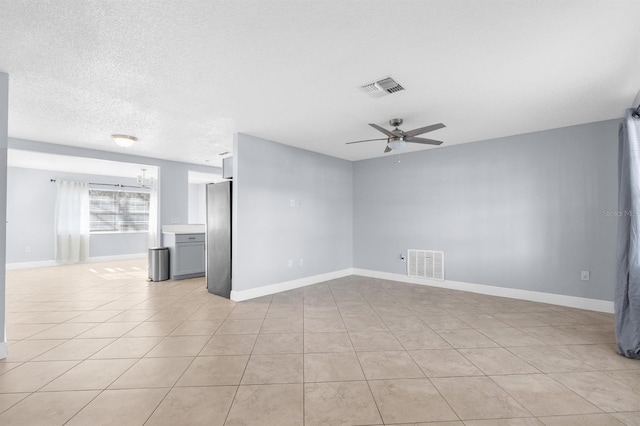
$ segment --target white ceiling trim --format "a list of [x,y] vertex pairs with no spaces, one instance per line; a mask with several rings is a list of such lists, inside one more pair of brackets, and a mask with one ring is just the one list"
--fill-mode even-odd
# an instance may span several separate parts
[[9,149],[7,162],[9,167],[14,167],[72,173],[106,176],[136,178],[142,174],[142,169],[146,169],[145,176],[148,178],[153,178],[157,179],[157,167],[148,165],[120,162],[83,157],[70,156],[38,152],[13,149]]

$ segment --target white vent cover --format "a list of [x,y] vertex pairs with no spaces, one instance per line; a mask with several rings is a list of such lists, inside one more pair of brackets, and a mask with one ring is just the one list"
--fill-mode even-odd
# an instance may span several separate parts
[[398,83],[391,77],[387,77],[361,86],[361,90],[373,97],[379,97],[405,90],[403,86]]
[[408,249],[408,260],[407,264],[408,276],[413,277],[438,280],[444,280],[444,253],[441,251],[422,250]]

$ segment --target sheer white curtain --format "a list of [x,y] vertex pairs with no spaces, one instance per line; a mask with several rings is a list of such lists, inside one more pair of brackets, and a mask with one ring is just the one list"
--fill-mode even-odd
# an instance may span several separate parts
[[148,247],[151,248],[159,247],[160,245],[158,239],[158,199],[157,188],[153,185],[150,191],[149,216],[149,228]]
[[55,218],[55,244],[54,248],[56,261],[60,263],[75,263],[86,261],[89,256],[89,193],[87,184],[82,182],[64,181],[58,180],[57,185],[57,194]]

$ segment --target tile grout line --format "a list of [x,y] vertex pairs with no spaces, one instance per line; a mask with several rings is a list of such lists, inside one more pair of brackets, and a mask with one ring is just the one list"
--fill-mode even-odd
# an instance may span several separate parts
[[[171,387],[165,396],[155,408],[144,423],[146,424],[153,415],[166,399],[169,394],[175,387],[175,386],[193,364],[200,354],[211,340],[218,330],[226,320],[238,304],[234,307],[225,317],[212,333],[210,338],[205,343],[182,373]],[[228,414],[235,398],[235,393],[236,395],[239,384],[235,392],[227,413]],[[193,314],[203,307],[207,304],[205,303],[189,316],[195,315]],[[180,325],[187,320],[183,320],[182,323],[172,330],[172,332],[176,330]],[[225,420],[226,423],[226,417]]]
[[[164,337],[150,348],[143,354],[133,363],[119,375],[108,385],[103,389],[90,401],[77,412],[66,423],[70,421],[88,405],[99,396],[106,391],[111,389],[108,388],[127,372],[132,368],[150,352],[156,347],[174,331],[184,322],[184,320],[171,330],[167,336],[141,336],[144,337]],[[154,408],[145,421],[145,423],[147,422],[166,398],[169,394],[175,385],[193,362],[195,360],[195,356],[191,362],[176,381],[173,386],[170,387],[164,396],[155,408]],[[123,335],[114,339],[114,342],[122,338],[127,338]],[[132,329],[132,330],[146,322],[150,322],[147,320],[142,322],[137,326]],[[116,389],[119,390],[130,390],[131,388],[125,389]],[[153,388],[139,388],[146,390]],[[108,319],[102,322],[105,323],[109,320]],[[118,359],[128,359],[126,358],[115,358]],[[129,359],[135,359],[134,357]],[[116,390],[115,388],[110,390]]]
[[[146,424],[153,415],[166,399],[171,392],[179,381],[190,367],[196,361],[197,356],[196,354],[180,375],[166,393],[156,406],[147,417],[143,425]],[[170,336],[173,331],[174,331],[187,320],[185,318],[175,327],[155,345],[151,348],[143,355],[138,360],[142,359],[150,352],[156,347],[160,345],[166,338]],[[205,305],[204,304],[198,308],[195,312],[191,313],[187,319]],[[210,339],[208,339],[198,353],[199,354],[204,348]],[[162,310],[157,313],[154,316],[162,312]],[[212,335],[216,332],[217,328],[215,329]],[[191,293],[193,293],[194,289]],[[123,375],[119,376],[120,377]],[[149,388],[144,388],[147,389]]]
[[[444,396],[436,386],[431,379],[415,360],[411,354],[405,349],[405,351],[409,357],[410,357],[420,370],[428,381],[452,412],[457,418],[461,422],[463,422],[456,410],[452,407],[450,403]],[[457,350],[435,330],[433,330],[430,326],[420,319],[420,317],[416,315],[420,321],[422,321],[428,329],[433,331],[437,335],[451,346],[452,349]],[[407,309],[415,315],[415,313],[404,304],[400,302],[406,310]],[[401,345],[404,349],[404,345],[400,342]],[[392,330],[391,333],[395,336]]]
[[[255,340],[252,345],[250,353],[237,386],[230,404],[227,410],[223,424],[223,425],[227,423],[230,414],[237,396],[239,390],[242,383],[242,379],[245,374],[250,361],[257,342],[258,337],[263,326],[265,321],[268,310],[271,305],[272,297],[266,312]],[[229,313],[223,322],[220,326],[221,327],[229,316],[233,310],[243,302],[237,302],[233,309]]]
[[[425,322],[419,315],[422,309],[428,310],[429,306],[433,306],[436,309],[442,309],[442,313],[459,319],[464,322],[472,329],[489,340],[496,343],[497,347],[505,350],[526,364],[531,366],[537,373],[529,373],[532,374],[540,374],[549,377],[573,394],[575,394],[583,400],[590,402],[567,386],[561,383],[556,379],[550,376],[550,373],[546,373],[530,363],[524,358],[517,354],[515,348],[520,346],[525,347],[534,347],[530,349],[533,350],[539,345],[527,345],[521,344],[511,348],[499,344],[497,340],[509,339],[505,342],[518,342],[518,339],[526,339],[519,341],[529,342],[527,335],[533,339],[538,339],[536,335],[543,339],[541,348],[557,348],[561,349],[565,346],[578,345],[584,345],[579,350],[585,350],[589,347],[597,347],[607,348],[611,346],[607,341],[607,334],[609,326],[610,318],[603,316],[588,316],[581,310],[576,310],[566,311],[561,308],[557,308],[552,310],[545,310],[545,306],[527,304],[522,306],[516,304],[505,306],[505,311],[499,310],[499,306],[496,308],[498,300],[492,297],[485,297],[477,300],[470,298],[463,297],[458,293],[453,294],[448,300],[448,292],[451,290],[445,290],[436,292],[414,291],[413,287],[409,286],[399,287],[401,286],[394,287],[384,280],[377,280],[375,289],[383,290],[384,294],[389,296],[390,302],[393,304],[397,303],[403,306],[403,308],[412,312],[420,321]],[[33,321],[37,319],[37,313],[31,312],[30,316],[28,313],[20,312],[20,308],[11,313],[16,320],[12,325],[17,324],[24,324],[27,331],[29,325],[36,324],[48,324],[49,327],[27,336],[14,342],[37,342],[41,340],[57,340],[55,339],[32,339],[30,338],[42,332],[46,337],[46,330],[59,326],[66,327],[61,324],[79,324],[84,321],[78,322],[73,320],[95,311],[95,316],[88,316],[84,318],[102,318],[98,312],[107,310],[99,309],[116,301],[124,302],[128,299],[134,300],[138,303],[132,307],[140,309],[131,308],[122,310],[114,308],[121,305],[113,304],[114,309],[121,312],[95,325],[90,329],[97,327],[101,324],[109,323],[110,319],[127,312],[141,311],[155,311],[152,316],[157,315],[164,311],[166,316],[173,310],[172,305],[177,304],[174,308],[178,311],[188,309],[189,303],[199,305],[192,314],[193,315],[205,306],[207,306],[206,302],[200,305],[196,297],[199,295],[198,290],[193,284],[183,290],[179,290],[175,287],[167,286],[168,291],[168,295],[160,291],[153,293],[147,290],[147,296],[143,298],[144,290],[142,288],[131,291],[125,294],[120,292],[125,289],[125,283],[113,281],[106,283],[115,285],[118,297],[116,300],[106,301],[89,310],[85,309],[77,311],[64,309],[76,307],[87,307],[91,305],[92,300],[99,300],[102,294],[109,294],[101,291],[94,294],[91,292],[91,288],[97,289],[102,287],[102,280],[100,284],[96,284],[91,287],[84,287],[72,294],[82,294],[81,299],[88,299],[86,302],[82,301],[77,304],[72,303],[69,290],[73,288],[59,285],[55,289],[60,289],[65,293],[61,296],[57,296],[57,302],[54,307],[56,309],[50,318],[54,319],[63,318],[71,314],[79,312],[79,314],[71,317],[62,322],[54,323],[23,323],[23,321]],[[493,305],[495,312],[504,312],[506,315],[501,315],[504,320],[506,327],[495,327],[496,328],[508,328],[514,331],[503,335],[491,333],[494,338],[473,326],[473,315],[489,315],[490,309]],[[608,373],[614,371],[630,371],[631,369],[624,364],[614,362],[615,360],[602,357],[589,356],[586,361],[582,361],[585,368],[591,366],[590,370],[599,373],[613,378],[615,382],[621,381],[616,378],[616,375],[609,375]],[[3,412],[11,411],[17,405],[21,405],[23,401],[31,397],[37,393],[41,394],[46,393],[67,392],[63,390],[57,391],[42,391],[42,389],[51,383],[86,361],[90,361],[92,356],[104,349],[103,347],[92,354],[76,363],[71,368],[52,379],[37,390],[33,392],[25,392],[26,396],[21,400],[14,404],[6,408]],[[134,365],[142,359],[160,343],[172,335],[170,331],[168,334],[163,336],[150,348],[145,353],[140,356],[135,358],[135,363],[116,378],[105,388],[99,391],[95,397],[76,412],[67,422],[69,422],[97,398],[105,392],[108,388]],[[77,336],[73,336],[75,337],[59,339],[63,342],[25,361],[17,361],[14,368],[29,364],[36,364],[42,362],[52,362],[45,360],[36,360],[36,358],[44,355],[69,342],[83,340]],[[165,402],[168,395],[172,389],[176,388],[176,384],[184,375],[186,371],[201,354],[206,346],[211,340],[220,326],[220,323],[217,328],[212,333],[207,341],[183,372],[174,384],[169,389],[160,402],[152,412],[150,416],[154,414],[161,404]],[[306,340],[306,334],[304,328],[305,323],[304,312],[304,292],[303,294],[302,339],[303,347],[302,351],[303,357],[302,385],[303,393],[303,425],[304,423],[304,414],[306,410],[304,395],[304,389],[306,376],[304,369],[304,362],[306,358],[304,347]],[[14,297],[18,306],[28,309],[37,305],[43,310],[47,301],[31,302],[28,295],[23,295]],[[340,294],[340,282],[335,282],[335,290],[331,285],[327,283],[328,288],[333,299],[333,303],[337,306],[339,314],[344,326],[345,324],[345,317],[336,300]],[[572,338],[570,343],[561,346],[553,340],[555,336],[564,336],[568,333],[575,333],[576,338]],[[430,302],[434,300],[431,297],[432,293],[439,301],[435,305],[432,303],[422,308],[420,301],[412,302],[412,297],[420,296],[423,300],[428,297]],[[481,370],[482,377],[489,377],[491,381],[508,395],[515,400],[513,396],[498,384],[495,380],[498,380],[501,373],[490,376]],[[375,292],[367,292],[367,297],[374,303],[380,306],[384,306],[384,300],[375,296]],[[266,315],[262,319],[261,327],[251,348],[249,359],[256,348],[258,338],[266,321]],[[367,289],[365,286],[352,281],[349,285],[355,287],[358,295],[362,297],[362,291]],[[451,348],[472,365],[479,366],[460,352],[464,349],[458,348]],[[353,347],[353,341],[348,330],[346,330],[347,335],[358,360],[361,372],[364,374],[362,364]],[[381,318],[375,309],[372,308],[371,302],[363,297],[363,302],[372,310],[376,317]],[[464,308],[464,303],[471,303],[468,309],[461,313],[454,313],[458,306]],[[396,334],[399,330],[394,331],[390,329],[385,321],[381,320],[385,325],[392,336],[397,340]],[[555,324],[544,324],[538,321],[544,319],[545,315],[550,315],[549,320]],[[227,418],[235,399],[240,385],[238,385],[229,409],[227,411]],[[384,311],[386,315],[390,315],[389,318],[394,321],[392,308]],[[181,320],[172,331],[174,331],[188,320],[188,318]],[[595,404],[591,403],[602,412],[612,416],[611,412],[602,409]],[[144,323],[151,323],[147,317],[144,321],[137,322],[137,327]],[[128,337],[120,336],[115,338],[107,346],[120,339],[125,339]],[[405,353],[409,353],[406,346],[400,342],[400,346]],[[516,316],[510,317],[506,314],[510,313],[517,314],[523,312],[520,317]],[[410,323],[400,324],[400,328],[412,326]],[[491,326],[496,324],[489,322],[483,322],[486,328],[495,328],[491,327],[486,327],[487,324]],[[155,305],[163,306],[160,310],[154,309],[150,309]],[[365,374],[364,379],[368,384],[371,393],[371,388]],[[374,398],[379,415],[381,415],[377,402]],[[274,303],[273,296],[269,302],[270,306]],[[244,377],[248,363],[248,361],[242,374]],[[8,301],[14,293],[10,292],[8,296]],[[439,332],[434,330],[435,335],[440,336]],[[439,391],[439,395],[449,404]],[[9,373],[14,369],[12,368],[4,373]],[[42,347],[47,345],[39,346],[35,343],[32,344],[38,347]],[[430,382],[434,386],[431,378],[427,377]],[[309,295],[313,298],[314,294],[312,291]],[[348,299],[351,294],[344,294]],[[619,379],[623,377],[622,374],[618,374]],[[524,407],[525,413],[530,411]],[[433,330],[432,328],[427,325],[427,329]],[[573,359],[581,361],[576,358],[569,355]],[[45,315],[48,311],[42,311]],[[558,342],[563,341],[559,337]],[[22,377],[22,375],[16,375],[16,377]],[[469,318],[464,316],[469,314]],[[526,323],[531,320],[531,324]],[[585,324],[581,328],[580,324]],[[520,333],[515,333],[517,329]],[[88,343],[87,347],[92,346]],[[26,349],[31,346],[25,346]],[[523,352],[524,355],[529,352]],[[118,360],[123,358],[114,358]],[[506,322],[508,319],[511,323]],[[585,341],[582,343],[578,340]],[[77,360],[68,360],[71,361],[79,361]],[[147,284],[144,288],[148,288]],[[481,316],[477,318],[483,319]],[[535,416],[531,418],[539,418]]]
[[[371,386],[362,366],[362,364],[359,357],[350,334],[345,324],[345,331],[353,348],[354,354],[359,366],[370,393],[372,399],[376,407],[379,417],[383,424],[385,424],[385,421],[383,417],[378,403],[372,391]],[[377,313],[366,299],[362,295],[356,287],[354,287],[358,293],[372,310],[373,310],[375,315],[379,317]],[[338,312],[344,325],[344,318],[339,308],[338,307]],[[333,299],[337,307],[337,304],[333,292],[331,288],[329,288]]]

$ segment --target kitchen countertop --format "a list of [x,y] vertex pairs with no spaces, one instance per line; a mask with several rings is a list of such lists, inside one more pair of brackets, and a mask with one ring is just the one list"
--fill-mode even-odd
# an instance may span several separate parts
[[205,224],[190,224],[188,225],[162,225],[162,233],[179,234],[192,234],[205,233]]

